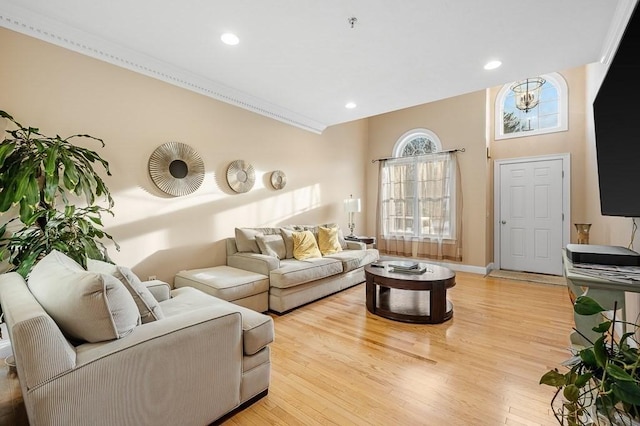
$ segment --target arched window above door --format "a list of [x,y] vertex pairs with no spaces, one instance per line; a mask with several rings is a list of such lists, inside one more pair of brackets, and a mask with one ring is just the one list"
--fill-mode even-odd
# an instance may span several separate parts
[[551,73],[538,76],[545,81],[540,89],[539,102],[533,107],[526,110],[519,109],[516,105],[516,94],[512,88],[516,82],[504,85],[496,97],[495,110],[495,140],[529,136],[564,131],[568,130],[568,91],[565,79],[558,73]]

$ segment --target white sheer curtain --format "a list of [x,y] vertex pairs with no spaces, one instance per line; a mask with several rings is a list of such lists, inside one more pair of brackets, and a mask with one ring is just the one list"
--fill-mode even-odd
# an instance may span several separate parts
[[384,254],[444,260],[461,260],[461,219],[462,197],[460,189],[460,177],[455,153],[439,153],[385,160],[380,161],[379,176],[378,228],[377,233],[378,249]]

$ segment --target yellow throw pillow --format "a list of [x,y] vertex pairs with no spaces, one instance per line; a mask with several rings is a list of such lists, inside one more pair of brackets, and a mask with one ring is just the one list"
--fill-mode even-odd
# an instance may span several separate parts
[[311,231],[304,231],[300,232],[292,232],[293,246],[293,255],[295,259],[302,260],[310,258],[318,258],[322,257],[314,236]]
[[338,236],[339,228],[337,227],[333,227],[329,228],[325,227],[319,227],[318,234],[318,243],[321,254],[324,255],[336,253],[342,251]]

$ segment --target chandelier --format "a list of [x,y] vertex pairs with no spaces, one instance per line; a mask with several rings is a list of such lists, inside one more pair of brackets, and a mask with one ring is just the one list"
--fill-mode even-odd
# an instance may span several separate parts
[[527,113],[538,105],[539,102],[540,90],[543,85],[546,81],[542,78],[536,77],[515,82],[511,87],[511,89],[515,95],[515,103],[517,108],[524,111]]

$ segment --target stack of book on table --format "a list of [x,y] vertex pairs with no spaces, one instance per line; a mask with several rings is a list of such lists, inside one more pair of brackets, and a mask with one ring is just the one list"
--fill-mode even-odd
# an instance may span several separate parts
[[411,274],[423,274],[427,270],[426,266],[421,266],[418,262],[410,261],[394,261],[389,264],[389,271],[391,272]]

